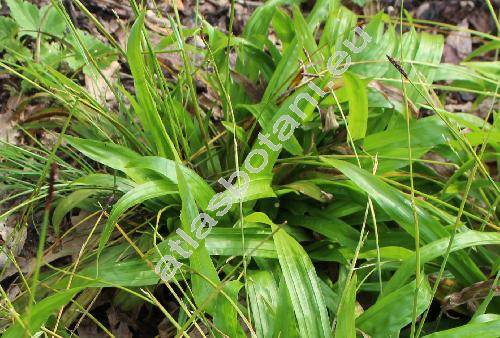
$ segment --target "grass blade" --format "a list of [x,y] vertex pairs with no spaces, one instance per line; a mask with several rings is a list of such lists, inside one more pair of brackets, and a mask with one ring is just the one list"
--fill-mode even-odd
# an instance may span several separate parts
[[335,338],[356,338],[356,329],[355,325],[356,315],[356,296],[357,278],[355,273],[346,286],[345,295],[342,300],[339,306],[336,319]]

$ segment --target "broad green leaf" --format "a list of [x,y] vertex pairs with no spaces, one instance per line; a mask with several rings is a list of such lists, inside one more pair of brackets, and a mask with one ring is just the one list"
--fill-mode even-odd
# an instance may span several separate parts
[[[152,179],[159,179],[162,177],[152,172],[141,169],[129,168],[128,164],[136,160],[144,158],[136,152],[124,146],[110,143],[87,139],[72,137],[67,135],[63,137],[69,144],[88,157],[111,168],[115,169],[127,174],[131,179],[140,184],[148,181]],[[152,173],[156,175],[151,175]]]
[[486,322],[469,324],[461,326],[451,329],[438,332],[428,335],[427,335],[422,338],[469,338],[473,337],[490,338],[498,338],[500,330],[500,319],[495,320]]
[[125,193],[135,186],[135,183],[125,178],[108,174],[96,173],[83,176],[72,182],[72,185],[77,186],[83,186],[87,188],[111,188]]
[[[411,28],[408,32],[405,32],[402,36],[402,41],[395,41],[395,50],[392,55],[397,59],[403,58],[403,60],[413,60],[418,46],[418,42],[419,36],[415,29]],[[391,65],[387,70],[384,76],[388,78],[396,79],[400,81],[392,83],[392,84],[400,88],[401,86],[400,82],[401,75],[398,70]],[[391,55],[389,52],[387,55]]]
[[262,103],[272,102],[284,92],[292,80],[292,76],[297,72],[298,66],[298,57],[299,55],[296,40],[294,40],[287,48],[283,53],[281,60],[277,66],[267,86],[262,99]]
[[[364,150],[373,156],[377,155],[384,158],[379,159],[378,173],[383,173],[404,167],[408,165],[408,150],[407,131],[406,126],[399,126],[366,136],[363,141]],[[447,143],[451,135],[443,121],[437,115],[410,121],[410,133],[412,144],[412,158],[416,159],[420,158],[432,148]],[[361,163],[369,165],[372,160],[366,160]],[[392,157],[396,159],[389,159]]]
[[63,197],[57,204],[52,216],[52,224],[54,228],[56,235],[59,235],[60,229],[60,225],[65,215],[69,212],[79,204],[91,196],[99,191],[98,189],[82,189],[73,192],[67,196]]
[[391,55],[396,47],[398,40],[393,25],[389,24],[388,30],[384,32],[384,23],[389,21],[389,17],[384,12],[378,12],[363,29],[366,35],[359,36],[356,33],[354,46],[359,47],[366,46],[358,53],[351,53],[352,60],[353,64],[351,65],[350,70],[355,73],[367,77],[382,77],[393,66],[386,62],[378,62],[385,59],[387,55]]
[[321,54],[317,53],[318,47],[316,43],[315,39],[309,26],[303,16],[298,6],[293,6],[293,19],[294,27],[299,44],[304,47],[307,52],[312,59],[314,61],[319,63],[321,60]]
[[114,205],[100,238],[98,252],[102,252],[111,235],[118,218],[128,209],[145,201],[158,197],[168,195],[173,195],[178,193],[177,186],[166,180],[155,180],[139,185],[122,196]]
[[315,2],[314,6],[307,17],[306,20],[311,31],[315,31],[318,27],[319,24],[323,22],[327,18],[330,11],[332,11],[340,6],[340,0],[319,0]]
[[273,338],[289,337],[291,338],[300,337],[297,327],[297,322],[294,316],[294,312],[292,303],[290,299],[290,295],[284,278],[281,278],[278,291],[278,298],[276,310],[275,322],[274,329]]
[[499,314],[487,313],[488,314],[483,314],[476,316],[478,317],[473,317],[469,323],[469,324],[478,323],[483,323],[492,321],[500,319],[500,315]]
[[[235,300],[242,284],[236,281],[226,284],[223,289],[227,296],[223,295],[213,285],[217,286],[220,282],[217,272],[206,248],[204,239],[194,236],[195,232],[192,227],[193,222],[198,215],[198,210],[190,188],[179,164],[176,169],[179,192],[182,202],[181,218],[182,228],[190,237],[198,239],[198,248],[194,249],[189,258],[191,269],[197,272],[191,274],[191,282],[194,299],[197,306],[204,306],[207,312],[213,315],[215,323],[223,324],[218,328],[231,337],[244,337],[243,331],[237,320],[237,312],[233,305],[226,296]],[[211,227],[203,230],[210,233]],[[199,221],[195,225],[201,226]],[[196,234],[198,237],[198,230]]]
[[317,275],[310,259],[300,244],[283,230],[272,224],[272,228],[275,233],[273,237],[278,255],[278,257],[285,281],[289,291],[295,315],[297,319],[300,335],[304,337],[331,337],[331,331],[328,315],[322,293],[319,287]]
[[[240,228],[230,228],[214,227],[205,239],[205,246],[210,256],[242,256],[245,249],[246,255],[251,256],[267,258],[277,258],[274,243],[270,237],[271,232],[267,229],[257,228],[247,228],[243,229],[245,241],[243,246],[242,239],[242,233]],[[177,234],[173,233],[164,241],[158,244],[158,249],[165,254],[169,251],[167,244],[168,240],[176,240],[181,239]],[[159,259],[155,251],[153,260]],[[176,253],[171,253],[177,258],[179,258]]]
[[[402,328],[411,323],[413,316],[413,303],[415,292],[415,281],[412,282],[388,294],[383,298],[378,300],[375,304],[370,307],[359,316],[356,321],[356,326],[364,332],[373,337],[387,337],[391,334],[397,334]],[[431,301],[431,290],[429,285],[425,276],[423,276],[419,286],[417,298],[417,316],[421,314],[429,305]]]
[[361,80],[356,76],[347,72],[343,74],[345,87],[347,91],[349,107],[348,126],[350,134],[353,140],[362,139],[365,135],[367,130],[368,112],[368,102],[365,82]]
[[337,313],[340,301],[340,297],[336,292],[332,290],[332,287],[327,284],[323,279],[319,279],[319,281],[320,287],[324,296],[326,305],[327,307],[330,311],[330,313]]
[[380,252],[380,257],[384,259],[393,260],[399,260],[401,261],[406,259],[414,254],[412,250],[407,249],[403,247],[395,246],[390,246],[386,247],[380,247],[379,250],[375,249],[363,252],[359,254],[359,258],[365,258],[363,259],[373,258],[377,258],[378,252]]
[[[426,32],[419,33],[419,44],[415,56],[412,60],[416,63],[420,62],[423,64],[417,64],[413,66],[408,74],[410,78],[419,82],[425,81],[427,83],[433,83],[437,67],[427,66],[427,64],[439,64],[441,58],[444,45],[444,39],[442,35],[430,34]],[[421,102],[425,100],[420,95],[415,88],[408,86],[407,94],[409,99],[414,102]]]
[[[127,286],[132,287],[154,285],[158,283],[159,277],[157,273],[140,258],[129,258],[123,261],[120,256],[127,248],[123,245],[104,248],[100,256],[97,269],[95,262],[80,271],[79,275],[86,278],[74,276],[72,286],[107,287],[114,285]],[[241,229],[235,228],[213,228],[209,235],[205,238],[205,246],[210,256],[243,256],[243,250]],[[277,259],[277,255],[273,241],[269,239],[271,232],[267,229],[260,229],[244,228],[246,256]],[[183,240],[175,232],[156,246],[162,255],[171,255],[180,261],[184,259],[176,252],[170,251],[168,240]],[[154,247],[147,254],[148,259],[155,263],[159,261],[160,256]],[[52,284],[55,288],[64,289],[69,281],[66,277]],[[107,258],[113,251],[118,251],[117,257],[111,259]],[[179,273],[176,278],[183,279]],[[99,272],[97,280],[97,271]]]
[[139,154],[126,147],[116,144],[87,139],[78,138],[66,135],[64,137],[69,144],[88,157],[111,168],[122,171],[125,171],[127,164],[132,160],[142,158]]
[[496,61],[478,61],[474,62],[463,62],[462,65],[464,65],[475,70],[480,73],[485,74],[483,75],[494,77],[498,77],[499,74],[500,76],[500,62]]
[[[438,116],[431,116],[410,122],[410,131],[412,138],[412,147],[421,148],[429,148],[446,142],[446,138],[451,137],[445,124]],[[373,155],[377,154],[384,155],[386,151],[396,148],[406,149],[407,143],[407,131],[406,127],[393,128],[367,136],[363,141],[364,149]]]
[[[153,156],[144,156],[142,157],[135,158],[125,165],[125,169],[146,169],[151,170],[165,177],[173,183],[178,184],[176,172],[176,162],[165,158]],[[182,165],[180,166],[185,178],[192,190],[193,196],[200,207],[204,210],[206,210],[208,203],[215,193],[214,191],[208,183],[194,171]]]
[[[197,207],[190,188],[181,169],[180,165],[176,165],[176,169],[179,192],[182,202],[181,221],[183,230],[194,239],[198,239],[194,235],[191,224],[199,214]],[[213,283],[217,285],[220,281],[212,261],[206,249],[204,240],[198,242],[199,246],[193,252],[189,259],[191,268],[204,276]],[[196,304],[199,306],[207,302],[206,308],[209,312],[213,312],[217,291],[208,281],[198,275],[193,273],[191,277],[192,288]]]
[[272,20],[272,24],[273,28],[280,40],[284,45],[286,50],[287,45],[291,42],[295,35],[293,27],[293,22],[289,15],[282,10],[281,9],[277,9],[273,16]]
[[344,246],[355,248],[357,243],[359,240],[359,232],[348,224],[337,218],[324,216],[296,216],[290,217],[287,221],[290,225],[299,226],[312,230],[326,237],[332,241],[339,243]]
[[[242,202],[252,201],[276,196],[271,186],[272,177],[269,175],[265,175],[261,174],[253,177],[250,175],[250,180],[247,188],[242,194],[241,198]],[[221,193],[220,198],[222,199],[233,193],[230,190],[226,189]],[[238,209],[239,205],[238,199],[233,199],[232,210]]]
[[[156,285],[160,278],[151,266],[146,263],[146,261],[140,258],[130,258],[124,259],[123,254],[127,252],[131,248],[125,243],[105,248],[99,257],[99,261],[93,261],[82,269],[72,277],[72,287],[113,287],[117,286],[136,287],[152,285]],[[64,290],[68,284],[69,276],[62,278],[50,278],[48,282],[56,289]]]
[[[326,45],[333,51],[339,51],[344,49],[342,42],[352,37],[352,30],[356,25],[357,19],[357,15],[343,6],[341,6],[331,9],[320,40],[320,46]],[[327,52],[325,56],[330,57],[331,51]]]
[[[500,233],[488,232],[482,232],[471,230],[456,234],[450,252],[454,252],[469,247],[476,246],[489,245],[491,244],[496,245],[500,245]],[[384,292],[391,292],[404,283],[415,273],[415,253],[411,257],[406,259],[389,281],[384,288]],[[449,237],[445,237],[421,247],[420,252],[421,265],[444,255],[449,243]],[[466,268],[465,263],[462,268]]]
[[77,187],[84,185],[88,186],[88,188],[81,188],[62,198],[58,202],[52,216],[52,224],[56,230],[57,234],[61,222],[65,215],[82,202],[94,194],[103,190],[99,189],[91,189],[94,188],[115,188],[120,191],[125,192],[129,190],[133,187],[133,183],[123,178],[104,174],[92,174],[79,178],[72,183]]
[[[299,2],[298,1],[288,0],[271,0],[255,9],[245,25],[243,36],[247,40],[261,48],[263,44],[261,37],[267,38],[269,26],[275,12],[278,8],[278,6],[287,3]],[[250,79],[254,80],[257,79],[261,66],[260,64],[249,55],[243,53],[238,54],[237,70],[238,72],[245,75]],[[221,40],[227,45],[227,42],[222,39]]]
[[251,308],[251,312],[254,320],[257,337],[271,337],[274,331],[275,321],[275,314],[278,301],[278,289],[273,276],[270,271],[247,271],[249,297]]
[[435,67],[435,71],[434,80],[437,81],[445,80],[450,81],[456,81],[461,84],[464,88],[484,89],[488,87],[489,82],[487,78],[476,72],[464,66],[445,63],[441,63],[438,67]]
[[[269,103],[260,103],[258,104],[243,104],[238,106],[238,108],[245,109],[249,111],[255,118],[258,121],[264,132],[270,135],[273,133],[273,122],[276,120],[274,116],[276,112],[277,107]],[[302,154],[303,150],[300,144],[293,134],[289,139],[282,143],[283,147],[289,152],[294,155],[298,155]]]
[[21,31],[21,35],[29,35],[35,37],[39,28],[40,22],[40,15],[39,10],[34,4],[20,0],[7,0],[6,2],[10,10],[10,14],[14,19],[20,27]]
[[289,190],[312,198],[320,202],[326,202],[331,199],[323,192],[319,186],[312,182],[308,180],[300,180],[302,181],[297,181],[284,185],[283,188],[288,188],[283,191],[282,189],[282,193],[288,192]]
[[236,125],[233,125],[233,123],[226,121],[221,121],[222,124],[227,131],[233,134],[236,134],[237,140],[245,144],[247,143],[247,136],[244,129],[240,126]]
[[245,26],[243,35],[248,39],[252,40],[255,36],[262,35],[267,35],[268,29],[272,18],[277,7],[285,3],[291,3],[299,1],[281,0],[272,0],[266,2],[263,6],[259,6],[252,14]]
[[[304,99],[297,102],[297,106],[303,113],[305,117],[301,118],[294,113],[290,107],[294,102],[298,95],[308,93],[313,99],[318,100],[319,96],[306,87],[298,90],[295,94],[288,97],[282,104],[274,116],[273,122],[278,120],[279,118],[287,116],[296,120],[299,124],[312,118],[314,110],[318,108]],[[252,151],[257,152],[259,150],[264,152],[268,155],[265,156],[267,160],[264,166],[261,157],[255,156],[251,158],[252,152],[250,154],[245,161],[251,166],[255,168],[263,167],[259,172],[249,173],[249,175],[252,181],[257,178],[272,177],[272,170],[281,150],[273,151],[265,144],[258,141],[252,146]],[[274,144],[280,144],[280,141],[277,135],[273,133],[269,136],[269,140]],[[325,85],[327,78],[315,84],[320,88]],[[250,189],[253,189],[253,183],[250,184]]]
[[242,238],[241,229],[233,228],[214,228],[205,240],[205,245],[210,255],[233,256],[243,256],[243,250],[245,250],[247,256],[251,256],[267,258],[277,258],[274,242],[270,238],[270,232],[258,229],[251,229],[253,228],[244,229],[244,246],[242,242]]
[[217,297],[216,312],[214,315],[214,325],[220,330],[225,333],[230,337],[241,338],[245,338],[246,336],[237,318],[237,312],[235,306],[237,307],[239,297],[238,296],[239,292],[244,284],[236,279],[225,283],[224,290],[226,295],[232,299],[235,305],[231,304],[227,299],[221,296]]

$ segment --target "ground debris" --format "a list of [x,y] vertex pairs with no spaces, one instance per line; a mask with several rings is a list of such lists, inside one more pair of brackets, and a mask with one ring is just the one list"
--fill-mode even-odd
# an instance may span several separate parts
[[[493,278],[486,281],[479,282],[465,288],[460,291],[449,294],[445,296],[442,302],[442,310],[445,312],[454,309],[459,306],[466,304],[468,308],[473,314],[476,310],[480,300],[484,299],[492,289],[494,280]],[[494,297],[500,295],[500,286],[496,284],[493,288]]]

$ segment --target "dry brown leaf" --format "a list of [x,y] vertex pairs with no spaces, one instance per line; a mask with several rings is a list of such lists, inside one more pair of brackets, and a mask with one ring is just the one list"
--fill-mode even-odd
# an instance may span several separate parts
[[[0,245],[2,248],[0,251],[0,269],[9,262],[9,258],[5,252],[6,251],[15,257],[20,253],[26,241],[27,235],[26,227],[16,227],[16,223],[12,217],[8,217],[5,221],[0,221]],[[14,268],[12,265],[10,268]]]
[[17,96],[10,96],[0,112],[0,140],[8,142],[12,142],[17,136],[18,131],[14,129],[14,126],[17,121],[15,115],[15,109],[19,103],[21,98]]
[[110,325],[111,331],[116,337],[127,338],[132,338],[133,335],[128,326],[125,319],[123,314],[118,313],[114,306],[111,306],[107,311],[107,315]]
[[[53,244],[46,252],[43,258],[43,265],[64,257],[71,256],[73,260],[78,256],[83,245],[87,239],[90,228],[95,224],[96,218],[91,218],[86,220],[76,228],[76,230],[69,235],[63,238],[61,242]],[[23,273],[30,275],[34,270],[36,263],[36,256],[29,259],[25,259],[22,257],[16,257],[16,260]],[[3,275],[1,276],[0,281],[4,280],[4,279],[17,273],[17,269],[13,266],[9,266]],[[101,223],[94,233],[93,238],[94,240],[90,240],[89,243],[93,243],[86,248],[90,249],[92,245],[97,243],[95,240],[99,235],[103,225]],[[51,232],[48,236],[48,241],[51,242]]]
[[326,109],[320,109],[320,115],[322,123],[322,131],[327,132],[331,130],[335,130],[338,129],[339,125],[338,121],[337,121],[335,113],[332,106],[330,106]]
[[[390,101],[394,101],[403,102],[404,98],[403,94],[401,90],[395,87],[390,86],[378,81],[371,81],[369,85],[371,87],[378,90],[386,99]],[[419,110],[411,100],[408,100],[408,105],[414,116],[419,117]]]
[[77,329],[78,335],[79,338],[108,338],[109,336],[99,329],[96,324],[92,320],[88,318],[84,318],[80,324]]
[[[85,75],[85,86],[88,92],[100,103],[104,105],[108,105],[114,100],[114,96],[112,92],[106,83],[102,76],[98,75],[95,79],[88,75]],[[113,61],[108,67],[102,70],[102,75],[112,83],[115,77],[115,74],[120,67],[119,63],[117,61]]]
[[[447,36],[443,52],[444,57],[444,61],[448,63],[458,64],[459,63],[472,52],[472,43],[471,36],[469,32],[461,31],[453,31]],[[467,19],[463,19],[457,26],[461,28],[467,29],[469,28],[469,24]]]
[[475,312],[479,300],[484,299],[488,294],[493,287],[493,292],[494,296],[500,295],[500,285],[493,286],[493,279],[489,279],[489,280],[476,283],[457,292],[452,293],[448,295],[443,299],[442,308],[443,311],[448,311],[453,309],[461,305],[466,304],[471,311]]
[[245,91],[248,95],[253,101],[254,102],[259,102],[264,94],[265,88],[262,86],[255,85],[253,82],[243,75],[237,72],[231,71],[231,74],[234,81],[243,87]]
[[472,102],[469,101],[463,104],[449,104],[445,105],[445,109],[450,112],[464,112],[468,113],[472,111]]

